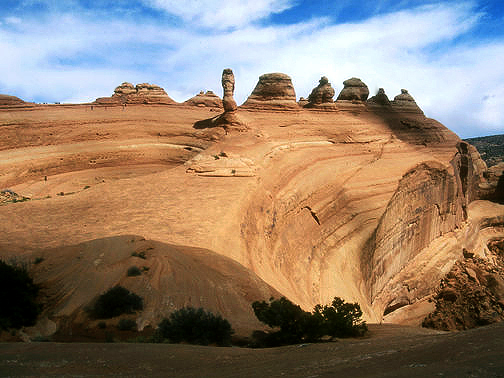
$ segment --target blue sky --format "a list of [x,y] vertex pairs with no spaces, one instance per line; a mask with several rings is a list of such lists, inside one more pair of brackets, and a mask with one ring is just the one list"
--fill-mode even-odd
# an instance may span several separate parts
[[126,80],[133,83],[148,82],[160,85],[177,101],[184,101],[202,90],[212,90],[221,95],[220,77],[223,68],[230,67],[236,73],[236,101],[242,103],[253,89],[260,75],[269,72],[282,72],[291,76],[298,96],[306,97],[322,75],[327,76],[338,94],[344,80],[353,76],[360,77],[369,87],[372,94],[382,86],[391,99],[406,87],[427,115],[440,121],[463,137],[504,133],[504,2],[495,0],[442,1],[394,0],[354,1],[238,0],[225,2],[212,0],[0,0],[0,93],[11,94],[34,102],[87,102],[99,97],[111,95],[115,87]]

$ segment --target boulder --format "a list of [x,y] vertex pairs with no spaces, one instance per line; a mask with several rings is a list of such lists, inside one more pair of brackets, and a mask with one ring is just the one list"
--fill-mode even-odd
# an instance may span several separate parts
[[21,105],[26,103],[21,99],[15,96],[0,94],[0,105]]
[[296,101],[296,94],[291,79],[288,75],[281,73],[270,73],[259,76],[259,80],[255,88],[242,107],[247,108],[264,108],[268,109],[275,108],[285,108],[290,109],[299,107]]
[[368,99],[369,91],[367,85],[358,78],[353,77],[343,82],[344,87],[338,96],[337,101],[345,100],[348,101],[360,101],[364,102]]
[[222,108],[223,106],[222,101],[219,96],[218,96],[212,91],[208,91],[206,92],[202,91],[195,96],[184,102],[184,104],[192,106],[209,107],[213,107]]
[[329,82],[327,77],[323,76],[319,81],[319,85],[313,89],[311,93],[308,98],[309,105],[319,105],[325,103],[332,103],[335,92],[330,83]]
[[300,97],[299,102],[298,100],[298,105],[302,107],[303,107],[308,104],[309,104],[309,101],[303,97]]
[[391,103],[391,104],[397,111],[406,112],[410,112],[419,113],[423,114],[422,110],[418,106],[413,98],[406,89],[401,89],[401,94],[397,95]]
[[367,104],[371,105],[384,106],[390,106],[390,101],[383,88],[379,88],[379,89],[376,95],[371,97],[367,100]]

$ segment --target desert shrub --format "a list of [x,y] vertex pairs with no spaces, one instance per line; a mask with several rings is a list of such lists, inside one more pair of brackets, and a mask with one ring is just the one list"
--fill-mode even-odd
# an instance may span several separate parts
[[171,313],[169,317],[162,320],[158,327],[157,334],[155,339],[159,341],[166,339],[173,343],[186,342],[192,344],[198,344],[202,345],[215,344],[222,346],[230,345],[231,341],[231,337],[234,332],[231,327],[230,323],[219,315],[216,315],[201,308],[196,309],[191,307],[186,307]]
[[132,276],[137,276],[141,275],[141,270],[136,266],[131,266],[127,271],[127,276],[131,277]]
[[100,296],[98,298],[90,310],[90,314],[97,319],[102,319],[111,318],[122,314],[135,312],[134,311],[143,309],[143,302],[142,298],[123,287],[119,286],[115,286]]
[[106,322],[104,321],[100,321],[97,325],[99,329],[105,329],[107,326]]
[[34,325],[41,309],[36,301],[39,288],[34,284],[32,279],[29,275],[26,266],[12,266],[0,260],[0,329],[17,328]]
[[332,302],[331,306],[323,306],[319,305],[315,306],[313,314],[314,315],[323,319],[322,323],[322,331],[323,335],[328,335],[334,337],[349,337],[362,336],[367,330],[367,324],[361,319],[362,315],[362,311],[358,303],[347,303],[339,297],[335,297]]
[[309,342],[318,341],[323,336],[339,337],[360,336],[366,332],[368,326],[361,320],[362,312],[358,303],[345,303],[342,299],[335,297],[331,305],[327,306],[316,305],[312,313],[302,310],[300,306],[293,303],[284,297],[277,299],[270,298],[269,303],[256,301],[251,305],[258,320],[274,329],[269,332],[255,331],[252,336],[254,346],[267,347],[292,344],[302,342]]
[[131,330],[137,329],[136,328],[136,324],[135,320],[131,319],[123,318],[121,319],[120,319],[117,325],[117,328],[122,331]]

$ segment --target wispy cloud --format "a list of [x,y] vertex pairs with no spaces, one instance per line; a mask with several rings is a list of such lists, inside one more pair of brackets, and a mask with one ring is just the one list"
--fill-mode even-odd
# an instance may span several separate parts
[[[181,102],[204,88],[220,92],[220,75],[224,67],[233,67],[237,79],[236,96],[238,102],[244,101],[255,86],[258,76],[267,72],[285,72],[292,77],[298,96],[306,96],[322,75],[328,76],[337,92],[342,88],[341,82],[352,76],[362,77],[372,92],[383,86],[391,98],[404,87],[408,88],[427,115],[436,118],[463,136],[504,132],[504,69],[501,63],[504,56],[504,40],[496,39],[480,42],[467,34],[481,23],[483,15],[475,11],[475,2],[439,4],[415,7],[377,15],[353,23],[336,23],[329,17],[320,17],[283,25],[266,23],[267,17],[295,5],[291,0],[261,0],[252,4],[236,2],[229,5],[209,0],[180,3],[166,0],[144,0],[135,3],[139,17],[121,17],[85,9],[75,0],[71,8],[58,6],[61,2],[49,0],[27,0],[32,4],[43,2],[46,6],[45,14],[24,13],[18,9],[16,16],[20,22],[9,23],[5,16],[0,25],[0,49],[5,55],[0,61],[0,70],[10,73],[0,77],[0,92],[14,94],[28,100],[80,102],[111,94],[114,88],[123,81],[156,83],[164,87],[173,98]],[[146,3],[151,9],[160,9],[185,21],[171,23],[162,18],[150,18],[141,12]]]
[[220,29],[225,29],[231,27],[241,27],[268,16],[273,13],[279,13],[293,6],[295,2],[291,0],[256,0],[252,1],[246,0],[223,1],[219,2],[214,0],[188,0],[184,1],[174,0],[144,0],[145,3],[169,13],[180,17],[185,21],[195,25]]

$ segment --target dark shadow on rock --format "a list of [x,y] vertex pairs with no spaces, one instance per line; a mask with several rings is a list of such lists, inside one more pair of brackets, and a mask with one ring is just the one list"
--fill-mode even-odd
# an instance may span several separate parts
[[221,116],[222,115],[220,115],[207,119],[198,121],[194,123],[193,128],[198,129],[205,129],[212,128],[220,126],[223,126],[218,121]]

